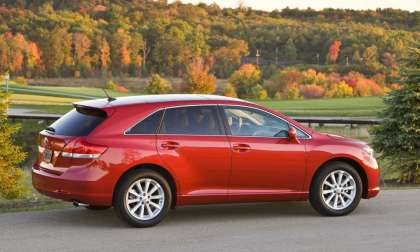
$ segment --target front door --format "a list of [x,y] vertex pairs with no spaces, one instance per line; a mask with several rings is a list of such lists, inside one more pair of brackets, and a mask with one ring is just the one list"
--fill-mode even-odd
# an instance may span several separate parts
[[[233,106],[224,106],[223,109],[230,133],[229,140],[231,145],[232,157],[232,171],[230,181],[230,188],[229,192],[230,200],[246,201],[251,200],[270,200],[294,198],[294,194],[300,194],[304,183],[306,166],[305,163],[305,145],[303,140],[298,143],[294,143],[288,140],[288,129],[290,125],[288,122],[270,113],[257,109],[247,107]],[[298,137],[302,138],[307,137],[303,132],[298,129]]]
[[216,105],[208,106],[190,106],[171,108],[166,109],[157,141],[157,145],[158,151],[163,161],[176,175],[178,186],[178,193],[179,204],[210,203],[223,202],[227,200],[228,182],[230,172],[231,160],[230,146],[227,139]]

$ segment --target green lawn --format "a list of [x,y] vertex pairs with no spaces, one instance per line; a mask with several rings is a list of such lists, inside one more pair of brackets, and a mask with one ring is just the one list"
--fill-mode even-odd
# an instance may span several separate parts
[[[384,105],[381,97],[357,97],[353,98],[318,99],[298,100],[255,100],[254,102],[281,112],[290,116],[320,116],[343,117],[378,117],[378,112],[383,109]],[[71,102],[87,99],[101,98],[105,97],[104,91],[98,88],[74,87],[33,86],[26,86],[10,85],[13,95],[11,99],[12,107],[17,108],[29,108],[39,112],[61,114],[71,109]],[[138,93],[131,92],[127,93],[123,93],[112,91],[108,91],[109,94],[116,97],[134,95],[142,95]]]
[[378,114],[384,107],[381,97],[355,97],[353,98],[342,98],[320,99],[297,100],[289,101],[288,100],[280,101],[269,100],[265,101],[254,101],[262,105],[266,106],[290,116],[321,116],[344,117],[378,117]]

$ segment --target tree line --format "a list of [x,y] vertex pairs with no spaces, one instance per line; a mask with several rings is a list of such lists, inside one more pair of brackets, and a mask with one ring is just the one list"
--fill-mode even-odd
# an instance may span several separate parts
[[216,5],[171,3],[163,1],[136,0],[132,1],[86,0],[69,1],[59,0],[14,1],[4,0],[0,2],[0,73],[9,71],[13,76],[38,77],[148,76],[156,73],[167,76],[183,77],[188,73],[191,62],[201,62],[207,70],[218,78],[229,78],[242,64],[245,57],[263,59],[273,63],[258,65],[264,79],[270,78],[279,68],[278,62],[299,62],[298,68],[304,70],[311,68],[323,72],[338,72],[344,75],[355,70],[369,77],[382,72],[390,84],[398,71],[398,58],[407,56],[407,48],[419,42],[419,13],[388,9],[372,11],[358,11],[325,9],[321,11],[288,9],[270,12],[259,11],[241,7],[223,9]]

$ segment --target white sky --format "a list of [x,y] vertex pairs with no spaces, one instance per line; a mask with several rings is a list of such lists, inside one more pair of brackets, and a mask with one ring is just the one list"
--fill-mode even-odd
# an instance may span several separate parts
[[[286,7],[305,9],[308,7],[319,10],[325,8],[357,9],[366,9],[387,8],[389,7],[397,9],[402,9],[410,11],[420,11],[420,0],[238,0],[182,0],[180,2],[197,4],[201,2],[208,4],[216,3],[222,7],[230,7],[234,8],[238,7],[238,3],[241,2],[246,6],[255,9],[270,11],[274,9],[282,9]],[[168,2],[173,2],[176,0],[171,0]]]

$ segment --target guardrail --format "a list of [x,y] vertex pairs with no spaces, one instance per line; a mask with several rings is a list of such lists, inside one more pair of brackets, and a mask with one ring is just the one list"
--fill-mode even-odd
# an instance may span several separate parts
[[[325,124],[348,125],[352,127],[355,125],[376,125],[381,123],[382,121],[381,119],[363,118],[348,118],[342,117],[344,118],[330,117],[291,117],[295,120],[301,123],[307,123],[311,128],[312,124],[317,124],[320,126],[324,126]],[[36,120],[56,120],[62,116],[60,115],[36,114],[9,114],[7,118],[14,120],[14,119],[21,120],[29,119]]]

